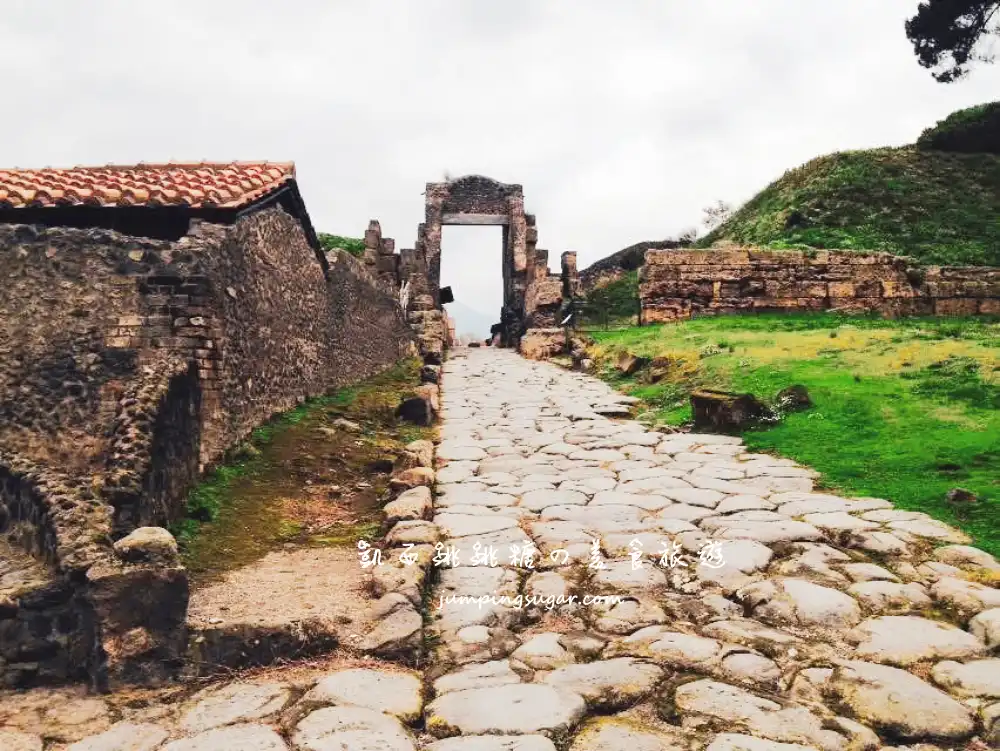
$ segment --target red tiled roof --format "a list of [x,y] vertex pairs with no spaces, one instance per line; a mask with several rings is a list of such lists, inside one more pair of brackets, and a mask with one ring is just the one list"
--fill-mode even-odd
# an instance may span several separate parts
[[237,208],[242,207],[275,190],[295,177],[294,163],[245,162],[215,163],[191,163],[139,164],[131,166],[110,165],[101,167],[46,168],[36,170],[0,169],[0,208],[45,207],[84,205],[108,207],[131,206],[183,206],[191,208]]

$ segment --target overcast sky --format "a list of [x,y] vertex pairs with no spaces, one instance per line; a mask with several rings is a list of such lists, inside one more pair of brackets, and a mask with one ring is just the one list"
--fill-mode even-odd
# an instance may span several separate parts
[[[980,67],[964,83],[938,84],[917,64],[902,26],[918,0],[289,0],[56,1],[4,0],[0,24],[0,62],[5,71],[0,120],[0,166],[35,167],[170,160],[294,160],[308,210],[318,230],[359,236],[373,217],[400,247],[411,247],[422,215],[424,183],[474,172],[523,185],[527,210],[538,215],[539,247],[549,248],[553,266],[562,250],[577,250],[581,267],[637,241],[663,238],[700,222],[702,207],[719,198],[739,204],[786,170],[824,152],[912,142],[924,128],[956,109],[998,98],[1000,65]],[[494,315],[500,304],[500,241],[498,228],[451,228],[444,233],[443,279],[466,304]]]

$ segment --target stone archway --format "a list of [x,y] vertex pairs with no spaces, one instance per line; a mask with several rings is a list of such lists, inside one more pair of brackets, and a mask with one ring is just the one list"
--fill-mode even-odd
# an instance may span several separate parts
[[425,192],[425,221],[418,226],[417,240],[413,250],[402,250],[398,272],[400,284],[407,283],[407,317],[417,330],[425,360],[437,361],[443,348],[439,341],[445,338],[440,283],[442,227],[448,225],[497,225],[502,227],[502,251],[503,305],[499,315],[502,346],[518,347],[523,336],[530,330],[557,331],[560,309],[579,289],[575,252],[562,253],[560,274],[550,274],[548,270],[548,251],[536,248],[538,235],[534,215],[525,213],[522,185],[503,183],[482,175],[467,175],[447,182],[426,183]]
[[436,305],[440,305],[440,280],[442,227],[446,225],[502,225],[502,239],[503,308],[519,320],[523,318],[529,264],[528,241],[529,218],[524,211],[523,186],[516,184],[506,184],[481,175],[468,175],[449,182],[427,183],[425,194],[425,221],[418,229],[418,250],[426,257],[429,285]]

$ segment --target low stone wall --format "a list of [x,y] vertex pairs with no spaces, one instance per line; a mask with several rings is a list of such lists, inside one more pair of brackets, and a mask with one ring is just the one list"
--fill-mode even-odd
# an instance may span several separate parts
[[977,315],[1000,314],[1000,268],[980,267],[920,267],[910,259],[883,253],[859,253],[847,251],[782,251],[722,248],[696,251],[686,250],[651,250],[646,252],[646,261],[640,274],[640,293],[643,322],[650,323],[683,319],[699,315],[749,312],[838,310],[848,312],[870,312],[888,316],[921,315]]
[[[204,469],[271,416],[330,389],[370,376],[413,352],[414,336],[395,297],[379,289],[353,258],[313,250],[300,223],[277,207],[244,216],[232,225],[196,224],[182,240],[170,242],[127,236],[106,230],[0,225],[0,409],[0,534],[45,563],[51,581],[72,591],[62,602],[82,603],[72,620],[78,632],[72,639],[53,627],[52,653],[41,658],[18,637],[35,600],[52,598],[28,591],[0,592],[0,633],[6,645],[0,656],[0,678],[20,684],[57,678],[80,670],[76,644],[88,644],[91,655],[85,669],[94,679],[147,675],[139,661],[170,663],[178,638],[143,618],[183,624],[183,616],[137,605],[125,582],[140,583],[145,592],[158,592],[186,608],[186,578],[177,566],[128,566],[114,556],[111,543],[140,526],[164,526],[182,517],[187,492]],[[115,607],[116,597],[137,612],[130,618]]]

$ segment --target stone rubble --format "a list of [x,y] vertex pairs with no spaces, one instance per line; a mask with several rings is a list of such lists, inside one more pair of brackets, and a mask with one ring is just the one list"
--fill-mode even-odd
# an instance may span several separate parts
[[[300,683],[232,681],[214,685],[174,704],[123,713],[100,698],[63,695],[48,705],[32,693],[0,704],[0,748],[16,751],[344,751],[832,751],[980,749],[1000,746],[1000,564],[960,533],[923,514],[895,509],[885,499],[846,498],[816,489],[815,473],[786,459],[748,452],[736,436],[656,432],[619,417],[632,402],[596,379],[490,348],[455,352],[442,366],[440,445],[412,447],[411,464],[436,471],[435,490],[420,482],[387,506],[386,563],[374,571],[377,625],[359,648],[405,661],[423,653],[423,673],[388,666],[343,669]],[[397,558],[408,549],[418,561],[406,567]]]

